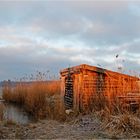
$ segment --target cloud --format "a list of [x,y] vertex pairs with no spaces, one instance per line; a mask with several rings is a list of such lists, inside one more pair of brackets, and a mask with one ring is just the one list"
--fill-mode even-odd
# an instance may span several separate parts
[[[1,65],[0,76],[1,79],[19,77],[26,73],[32,73],[37,70],[41,70],[45,71],[50,68],[55,73],[59,73],[60,69],[67,67],[83,63],[97,66],[99,64],[106,69],[117,70],[118,65],[122,65],[125,70],[134,70],[139,71],[140,63],[140,54],[139,56],[140,48],[140,28],[139,11],[140,3],[136,1],[107,1],[103,2],[99,1],[68,1],[65,0],[61,1],[20,1],[8,2],[1,1],[0,4],[0,67]],[[119,57],[116,61],[116,54],[119,54]]]

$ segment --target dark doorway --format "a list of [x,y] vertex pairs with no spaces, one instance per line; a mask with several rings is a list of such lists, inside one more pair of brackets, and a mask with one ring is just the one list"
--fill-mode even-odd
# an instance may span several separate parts
[[73,80],[70,73],[69,72],[67,79],[66,77],[65,86],[65,90],[64,101],[65,107],[66,109],[70,109],[73,108]]

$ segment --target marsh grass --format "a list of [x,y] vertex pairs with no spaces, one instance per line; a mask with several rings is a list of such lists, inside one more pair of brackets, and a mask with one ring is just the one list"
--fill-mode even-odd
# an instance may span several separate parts
[[110,136],[115,137],[121,138],[121,137],[125,138],[123,137],[129,138],[136,137],[140,137],[140,119],[135,115],[128,112],[127,113],[116,115],[115,116],[111,115],[108,116],[108,119],[104,120],[101,127],[102,127],[102,130],[107,131],[107,132]]
[[[139,109],[135,112],[132,111],[131,108],[124,108],[122,104],[116,99],[118,98],[114,98],[113,102],[112,103],[105,106],[100,110],[94,110],[93,113],[96,117],[100,119],[101,121],[102,122],[100,127],[102,131],[106,132],[109,136],[111,138],[140,138],[140,109]],[[100,101],[99,99],[98,101]]]
[[[60,102],[58,97],[60,96],[60,82],[59,80],[51,81],[46,81],[43,79],[41,74],[39,73],[41,75],[37,76],[40,78],[36,78],[36,81],[28,82],[20,81],[22,82],[17,82],[15,86],[11,86],[11,85],[9,82],[5,83],[4,87],[3,88],[3,98],[5,101],[14,103],[22,106],[25,110],[26,111],[35,117],[35,119],[41,119],[47,117],[55,118],[59,112]],[[53,98],[56,100],[51,100]]]

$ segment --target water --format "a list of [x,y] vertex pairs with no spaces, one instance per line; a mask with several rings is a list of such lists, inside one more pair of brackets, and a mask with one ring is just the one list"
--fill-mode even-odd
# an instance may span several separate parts
[[[0,100],[0,104],[3,104],[5,106],[4,117],[5,120],[11,120],[17,123],[23,124],[27,124],[31,122],[33,122],[33,117],[31,116],[27,113],[20,107],[16,105],[12,104],[8,104],[1,100]],[[0,98],[2,97],[2,90],[0,87]]]

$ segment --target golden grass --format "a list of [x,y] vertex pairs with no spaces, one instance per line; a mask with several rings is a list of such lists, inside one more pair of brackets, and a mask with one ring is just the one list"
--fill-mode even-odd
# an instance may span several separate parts
[[[54,106],[51,102],[51,98],[54,97],[60,96],[60,81],[52,81],[48,82],[42,81],[36,81],[29,84],[28,84],[24,82],[17,83],[15,87],[10,86],[9,84],[5,84],[4,88],[3,89],[3,100],[4,98],[7,102],[11,102],[19,104],[23,106],[27,112],[28,112],[37,118],[43,118],[50,115],[52,117],[51,115],[55,116],[55,115],[57,116],[59,110],[57,109],[60,105],[59,106],[60,102],[59,103],[58,98],[55,100],[53,100],[54,104]],[[52,106],[56,109],[55,110],[54,112],[56,113],[50,113],[50,110],[54,110],[54,109],[51,109]]]

